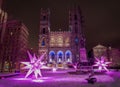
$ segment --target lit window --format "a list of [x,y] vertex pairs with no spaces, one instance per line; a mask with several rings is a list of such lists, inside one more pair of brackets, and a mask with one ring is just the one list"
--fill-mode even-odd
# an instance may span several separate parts
[[57,38],[57,43],[59,47],[62,47],[63,45],[63,38],[64,37],[60,36]]
[[75,39],[75,43],[78,44],[78,40],[79,41],[77,36]]
[[43,38],[42,45],[43,46],[45,46],[45,40]]
[[65,45],[66,47],[70,46],[70,40],[68,36],[65,41]]
[[45,28],[43,28],[43,34],[45,34]]
[[52,36],[50,38],[50,45],[51,47],[55,46],[55,38],[56,37]]
[[13,32],[10,32],[11,37],[13,34]]

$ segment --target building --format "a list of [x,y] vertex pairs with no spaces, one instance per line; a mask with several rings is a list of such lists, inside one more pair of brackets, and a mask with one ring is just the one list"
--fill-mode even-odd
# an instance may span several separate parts
[[104,57],[105,61],[110,61],[109,58],[108,48],[107,47],[100,44],[96,45],[98,46],[93,47],[93,53],[94,59],[93,57],[94,61],[96,57],[97,58],[101,60],[102,57],[103,59]]
[[48,9],[41,9],[40,18],[40,25],[39,42],[39,49],[38,51],[39,55],[44,54],[42,53],[46,52],[46,55],[44,61],[46,61],[48,63],[54,63],[58,64],[69,63],[76,63],[82,61],[80,62],[85,62],[87,61],[85,45],[85,37],[82,31],[83,30],[82,21],[82,17],[81,12],[79,7],[75,7],[69,10],[69,27],[68,25],[69,30],[67,31],[51,31],[50,20],[50,10]]
[[[0,0],[0,45],[2,42],[3,38],[6,27],[6,23],[8,18],[8,15],[6,11],[2,9],[5,9],[4,8],[4,6],[5,0],[3,1],[4,0]],[[4,3],[3,4],[3,2],[4,2]],[[2,8],[2,7],[3,7],[3,8]]]
[[112,62],[111,65],[114,66],[120,66],[120,49],[119,49],[108,47],[108,51],[109,55],[108,56],[111,62]]
[[[1,45],[3,41],[4,34],[6,29],[7,16],[7,12],[3,11],[0,7],[0,48],[1,50]],[[1,53],[0,52],[0,54],[1,54]]]
[[2,3],[3,5],[2,0],[0,0],[0,69],[1,71],[2,61],[3,49],[2,51],[3,47],[3,43],[4,45],[3,40],[3,39],[6,29],[6,24],[8,16],[7,11],[6,13],[3,9],[2,11]]
[[16,20],[9,20],[8,22],[7,20],[6,27],[6,31],[5,29],[2,45],[1,43],[2,49],[0,51],[1,55],[0,56],[1,61],[0,62],[1,66],[0,64],[0,68],[2,72],[7,71],[12,72],[10,71],[14,71],[14,69],[19,69],[20,67],[19,68],[20,61],[22,61],[26,60],[27,53],[26,52],[28,48],[28,35],[29,35],[27,27],[20,21]]
[[93,53],[94,57],[99,58],[103,57],[101,56],[107,57],[107,47],[104,46],[100,44],[96,45],[98,46],[93,47]]
[[0,43],[2,43],[5,31],[6,27],[6,24],[8,16],[7,12],[6,12],[0,8]]
[[92,59],[97,58],[99,58],[104,57],[106,61],[110,61],[112,63],[109,65],[117,67],[118,66],[120,66],[120,50],[115,48],[108,47],[98,44],[97,46],[93,47],[93,52],[94,58]]

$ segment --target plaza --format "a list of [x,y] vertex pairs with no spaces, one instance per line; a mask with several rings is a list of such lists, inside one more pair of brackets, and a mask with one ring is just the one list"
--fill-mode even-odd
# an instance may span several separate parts
[[88,83],[86,79],[86,77],[87,79],[89,75],[87,72],[86,74],[84,73],[77,72],[73,69],[69,69],[67,70],[58,70],[55,72],[50,71],[52,70],[42,70],[43,77],[36,79],[31,75],[30,77],[26,78],[24,78],[25,74],[22,73],[18,75],[13,76],[6,78],[4,78],[0,79],[0,87],[114,87],[112,86],[116,87],[120,87],[120,83],[119,85],[120,79],[120,73],[115,71],[111,71],[106,73],[95,73],[94,77],[97,79],[97,80],[98,81],[93,84]]

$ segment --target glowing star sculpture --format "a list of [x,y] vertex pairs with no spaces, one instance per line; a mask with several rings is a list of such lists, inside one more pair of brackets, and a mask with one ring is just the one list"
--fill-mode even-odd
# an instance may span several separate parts
[[100,60],[97,58],[96,57],[97,62],[95,62],[96,64],[92,66],[98,66],[98,69],[101,71],[103,69],[107,71],[109,71],[106,66],[108,66],[108,64],[112,63],[110,62],[105,62],[104,58],[100,58],[102,59]]
[[77,64],[73,65],[75,64],[72,65],[75,70],[77,69]]
[[26,65],[26,66],[22,68],[24,69],[29,69],[25,77],[26,79],[31,73],[32,75],[33,71],[37,80],[39,74],[40,77],[42,77],[41,70],[40,70],[43,66],[44,63],[40,61],[43,59],[43,58],[45,54],[45,53],[41,56],[39,56],[41,57],[37,59],[34,53],[33,57],[28,50],[27,52],[30,59],[30,62],[20,62]]

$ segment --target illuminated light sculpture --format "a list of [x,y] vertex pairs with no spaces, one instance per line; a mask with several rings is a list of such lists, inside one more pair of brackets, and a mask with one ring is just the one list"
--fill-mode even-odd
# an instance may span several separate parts
[[56,72],[57,70],[56,66],[55,68],[54,66],[52,69],[53,72]]
[[28,50],[27,52],[30,59],[30,62],[20,62],[22,63],[26,65],[26,66],[21,69],[29,69],[25,77],[26,78],[31,74],[34,72],[35,77],[37,80],[38,76],[42,77],[41,71],[41,67],[42,69],[44,67],[44,63],[42,62],[41,61],[46,53],[45,53],[42,55],[37,59],[34,53],[33,57]]
[[92,66],[98,66],[98,69],[101,71],[103,69],[107,71],[109,71],[107,68],[108,64],[112,63],[110,62],[105,62],[104,58],[100,58],[102,59],[100,61],[97,57],[96,60],[98,61],[94,63],[97,63]]
[[75,70],[77,70],[77,63],[73,64],[72,65]]

